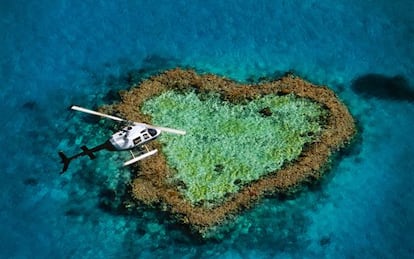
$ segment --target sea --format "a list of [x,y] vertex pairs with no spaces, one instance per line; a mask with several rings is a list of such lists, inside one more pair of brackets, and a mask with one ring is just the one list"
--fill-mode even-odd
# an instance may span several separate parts
[[[0,0],[0,175],[0,258],[414,258],[414,1],[410,0],[225,0],[169,0],[70,0],[44,1]],[[121,166],[130,154],[102,152],[92,161],[86,158],[74,161],[63,176],[58,151],[62,150],[69,155],[79,152],[82,145],[93,146],[107,140],[117,125],[67,109],[73,104],[92,109],[119,101],[118,91],[127,89],[144,79],[174,67],[193,69],[200,73],[213,73],[243,83],[256,83],[277,78],[289,71],[313,83],[330,87],[349,108],[357,123],[358,133],[353,145],[338,153],[324,179],[290,197],[267,197],[232,221],[227,230],[208,240],[201,239],[176,222],[168,213],[138,204],[135,210],[124,209],[129,200],[128,184],[132,176],[130,170]]]

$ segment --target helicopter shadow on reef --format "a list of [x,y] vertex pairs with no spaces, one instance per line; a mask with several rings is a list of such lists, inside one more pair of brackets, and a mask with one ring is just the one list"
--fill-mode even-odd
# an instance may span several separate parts
[[365,98],[375,98],[384,100],[395,101],[403,101],[414,102],[414,90],[409,84],[408,80],[404,77],[399,75],[391,77],[379,74],[367,74],[357,78],[353,80],[351,88],[355,93]]

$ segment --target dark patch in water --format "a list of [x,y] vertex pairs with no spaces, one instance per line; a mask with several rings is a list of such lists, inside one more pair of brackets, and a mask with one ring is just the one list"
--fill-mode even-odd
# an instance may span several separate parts
[[136,85],[145,79],[157,73],[176,67],[180,67],[179,61],[175,58],[156,54],[152,54],[146,56],[141,62],[140,68],[137,68],[137,62],[126,58],[121,58],[113,63],[105,63],[102,68],[92,68],[85,66],[81,67],[81,69],[90,80],[90,84],[98,86],[100,88],[104,86],[110,89],[104,96],[101,101],[104,103],[110,103],[121,100],[118,94],[118,91],[126,89]]
[[276,71],[272,73],[270,73],[266,75],[251,75],[247,77],[245,81],[248,82],[246,83],[256,84],[260,82],[268,82],[276,80],[281,78],[285,76],[294,76],[295,72],[294,70],[289,70],[287,71]]
[[[264,251],[268,251],[269,258],[275,257],[282,252],[289,252],[301,250],[308,245],[309,241],[306,240],[304,234],[311,222],[304,212],[303,207],[295,205],[291,202],[281,203],[278,199],[274,201],[281,205],[272,205],[265,210],[262,206],[269,206],[272,202],[265,202],[250,211],[247,211],[245,215],[252,223],[248,228],[245,233],[240,233],[234,244],[235,248],[240,251],[245,251],[249,249],[244,245],[248,244],[258,250]],[[274,210],[269,208],[275,208],[279,208]],[[266,243],[262,241],[266,239]],[[275,199],[271,198],[268,201]],[[223,235],[230,235],[232,233]]]
[[407,79],[402,76],[387,77],[383,75],[377,74],[368,74],[358,78],[354,80],[351,87],[354,92],[366,98],[375,98],[387,100],[402,101],[414,101],[414,90],[410,88]]
[[82,213],[77,209],[72,208],[70,209],[69,209],[65,211],[65,215],[71,217],[77,217],[82,215]]
[[88,124],[95,124],[100,123],[98,122],[102,119],[101,117],[87,114],[82,114],[80,118],[82,122],[84,122]]
[[341,93],[345,91],[346,89],[345,85],[343,84],[338,84],[336,90],[337,88],[337,92]]
[[340,149],[339,154],[341,157],[344,156],[348,157],[352,156],[354,157],[358,157],[361,152],[362,148],[363,138],[363,133],[364,129],[362,124],[361,123],[358,119],[355,119],[356,128],[357,132],[353,139],[351,144],[346,146],[345,148]]
[[35,110],[38,106],[37,102],[35,101],[29,101],[25,102],[22,106],[22,108],[29,110]]
[[130,86],[136,85],[140,83],[143,79],[147,78],[152,75],[168,69],[170,69],[178,65],[178,61],[174,58],[169,57],[165,57],[156,54],[152,54],[147,56],[143,59],[141,67],[138,69],[132,69],[123,74],[118,80],[124,84]]
[[159,70],[171,66],[171,63],[176,60],[175,59],[168,57],[164,57],[160,55],[156,54],[151,54],[153,55],[148,55],[144,58],[142,63],[143,65],[143,67],[155,69]]
[[29,177],[31,178],[26,178],[23,182],[25,185],[30,186],[36,186],[38,184],[38,180],[35,178]]
[[319,240],[319,244],[322,246],[326,246],[330,244],[331,240],[330,237],[326,236],[324,237],[323,237]]
[[103,102],[106,103],[111,103],[111,102],[120,100],[120,98],[119,91],[117,90],[112,89],[110,90],[109,90],[103,98]]
[[117,196],[115,190],[109,189],[105,189],[100,191],[99,196],[99,205],[98,203],[99,208],[103,210],[103,211],[110,212],[116,214],[120,213],[119,212],[120,201]]

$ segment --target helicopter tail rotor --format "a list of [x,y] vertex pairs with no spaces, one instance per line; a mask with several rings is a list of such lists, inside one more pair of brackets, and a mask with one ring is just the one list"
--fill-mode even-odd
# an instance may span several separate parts
[[63,163],[63,170],[62,168],[61,174],[63,174],[68,168],[69,164],[71,160],[72,159],[70,159],[61,151],[60,150],[59,155],[61,159],[61,163]]

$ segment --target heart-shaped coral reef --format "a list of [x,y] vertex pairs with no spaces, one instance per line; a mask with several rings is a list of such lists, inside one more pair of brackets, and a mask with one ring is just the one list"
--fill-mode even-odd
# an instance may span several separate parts
[[182,93],[175,91],[168,91],[145,102],[142,111],[152,117],[152,122],[158,125],[165,125],[176,128],[184,128],[187,132],[186,136],[163,135],[160,139],[163,144],[163,151],[166,156],[169,167],[177,170],[173,177],[186,199],[195,204],[206,204],[215,205],[220,202],[228,195],[236,192],[241,188],[269,173],[281,169],[284,164],[292,161],[299,157],[305,144],[309,144],[318,140],[322,130],[324,118],[327,112],[321,105],[305,98],[299,98],[292,94],[282,96],[272,95],[267,95],[244,104],[235,104],[228,101],[224,101],[217,95],[211,93],[200,96],[193,91]]
[[157,204],[161,208],[169,211],[181,221],[202,234],[223,222],[229,217],[259,201],[264,194],[275,193],[286,193],[298,190],[305,183],[318,180],[326,170],[333,153],[350,142],[355,133],[355,123],[347,108],[328,87],[316,86],[290,74],[271,82],[265,82],[255,85],[245,85],[214,75],[199,75],[192,70],[173,69],[143,81],[140,85],[121,93],[121,102],[104,108],[106,112],[120,114],[130,120],[183,129],[188,132],[186,136],[171,136],[164,134],[157,140],[149,144],[151,149],[157,148],[160,152],[156,156],[143,160],[133,168],[136,176],[132,183],[132,196],[145,204]]

